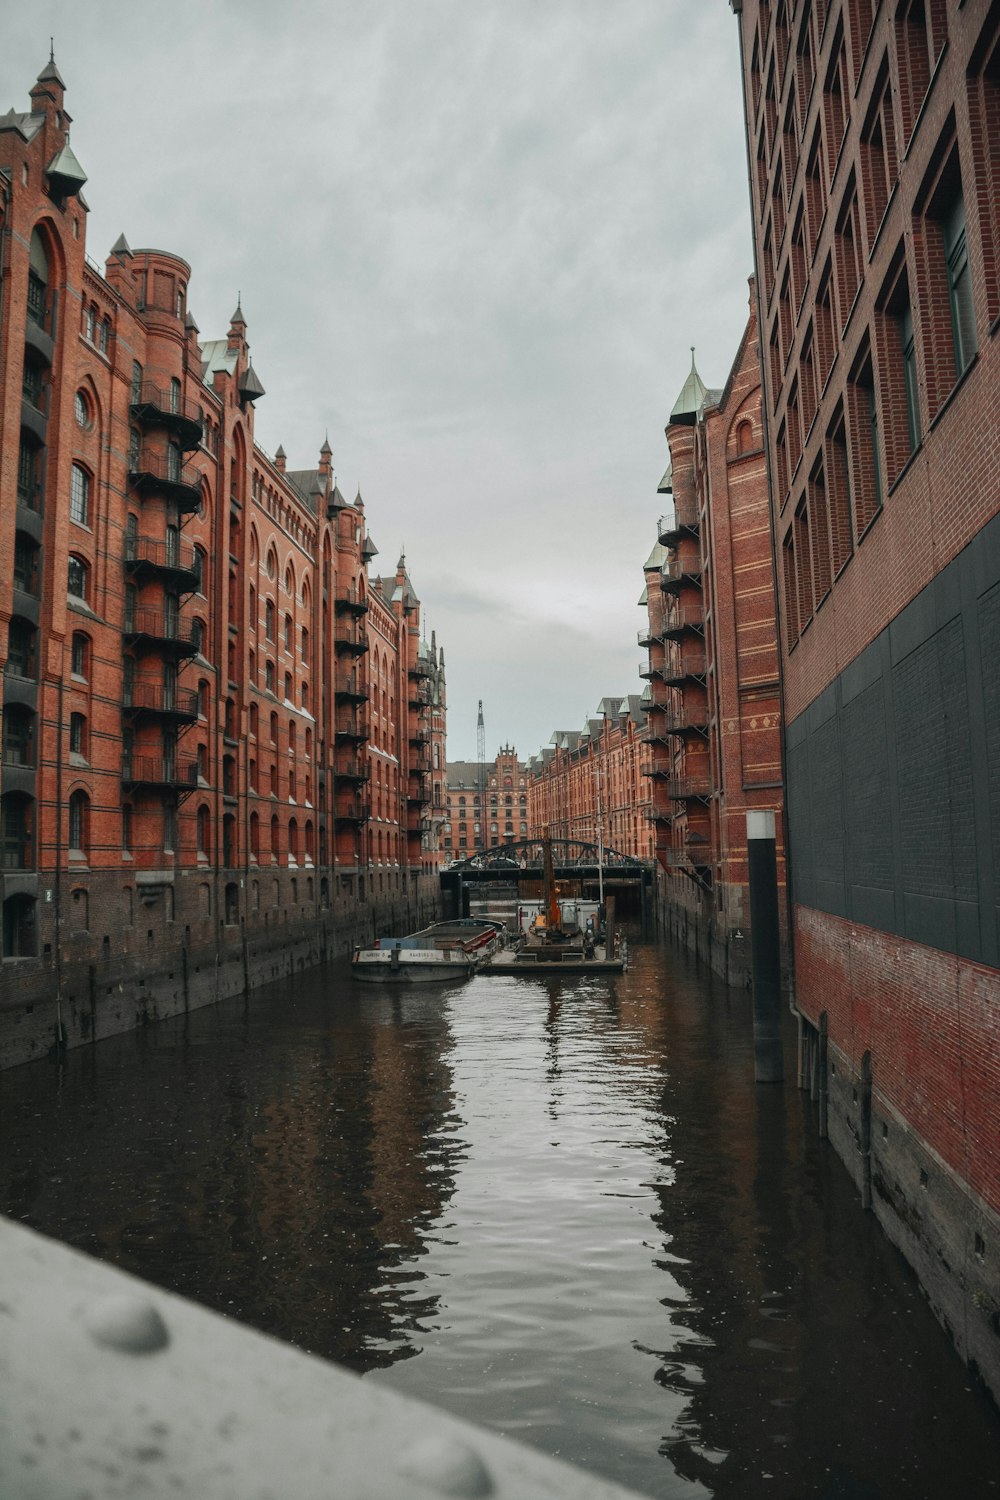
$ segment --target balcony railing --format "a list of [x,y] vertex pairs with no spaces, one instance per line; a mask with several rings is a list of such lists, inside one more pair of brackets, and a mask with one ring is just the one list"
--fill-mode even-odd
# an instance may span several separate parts
[[337,823],[361,823],[367,821],[369,817],[369,810],[366,802],[359,798],[339,800],[335,803],[334,818]]
[[197,588],[200,583],[201,570],[197,553],[192,545],[178,538],[166,540],[137,536],[126,538],[124,556],[125,565],[131,573],[138,574],[145,572],[171,576],[189,582],[191,590]]
[[682,868],[688,866],[703,867],[711,863],[711,846],[707,841],[702,842],[692,842],[680,847],[672,846],[661,853],[666,865],[676,868]]
[[349,760],[342,763],[335,763],[333,769],[335,778],[343,781],[364,782],[369,781],[371,774],[370,766],[366,762],[355,760]]
[[369,647],[367,632],[363,624],[359,623],[355,625],[343,625],[334,627],[333,638],[335,648],[356,654],[361,654],[367,651]]
[[666,590],[679,588],[685,584],[700,585],[701,573],[701,563],[698,557],[670,558],[661,566],[660,581],[661,589]]
[[201,507],[201,479],[197,470],[169,461],[165,455],[148,453],[144,447],[140,447],[139,452],[131,456],[129,462],[129,482],[140,495],[161,494],[173,501],[182,513],[194,513]]
[[665,618],[661,632],[663,638],[669,640],[679,639],[688,632],[704,635],[705,624],[703,609],[699,606],[676,606]]
[[674,545],[682,536],[696,533],[700,527],[696,508],[691,505],[680,505],[660,517],[658,525],[658,538],[661,545],[667,546]]
[[197,785],[198,773],[198,762],[193,758],[133,755],[123,757],[122,768],[122,783],[134,786],[144,785],[191,789]]
[[341,715],[336,718],[334,728],[335,736],[342,739],[365,741],[369,738],[369,724],[367,718],[359,715]]
[[184,399],[174,387],[161,388],[150,382],[143,382],[138,390],[133,390],[130,403],[132,413],[144,426],[162,426],[174,434],[185,450],[196,448],[201,441],[203,432],[203,417],[200,407],[194,402]]
[[414,679],[425,679],[431,677],[431,669],[429,663],[424,659],[418,658],[415,663],[410,665],[408,669],[408,675]]
[[125,636],[137,640],[147,640],[171,647],[179,654],[197,654],[196,626],[191,622],[174,617],[161,610],[145,606],[137,606],[126,612],[123,629]]
[[708,777],[671,777],[668,782],[668,795],[674,800],[682,801],[687,800],[698,800],[707,801],[712,793]]
[[680,710],[665,711],[660,726],[664,735],[683,735],[690,732],[706,733],[708,724],[708,713],[706,705],[689,705],[685,703]]
[[668,685],[679,686],[690,680],[701,681],[705,679],[707,669],[705,655],[691,652],[669,660],[664,668],[663,675],[664,680]]
[[334,594],[334,607],[337,612],[349,612],[357,615],[361,615],[367,612],[369,608],[367,600],[363,598],[359,598],[348,592],[340,592]]
[[198,716],[198,692],[194,689],[177,687],[157,682],[146,682],[136,681],[124,689],[123,708],[134,714],[149,713],[194,721]]
[[368,701],[370,695],[367,686],[361,683],[348,681],[335,683],[334,690],[334,697],[336,701],[361,703]]

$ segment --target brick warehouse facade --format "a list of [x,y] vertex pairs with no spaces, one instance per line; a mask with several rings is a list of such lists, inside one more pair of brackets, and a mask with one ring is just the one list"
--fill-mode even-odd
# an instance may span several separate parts
[[659,904],[667,930],[710,962],[733,985],[749,982],[749,902],[746,819],[748,809],[772,809],[776,813],[779,886],[785,886],[777,645],[755,301],[751,284],[751,313],[724,390],[707,391],[694,366],[666,425],[671,464],[659,487],[667,506],[658,526],[658,541],[645,565],[647,623],[639,642],[648,647],[650,775],[659,877]]
[[552,838],[597,843],[600,835],[606,847],[633,858],[648,861],[653,857],[653,835],[649,815],[649,769],[651,754],[646,735],[645,702],[640,695],[610,696],[601,699],[596,715],[586,721],[581,731],[556,731],[549,744],[528,762],[528,801],[530,837],[538,838],[547,826]]
[[995,0],[731,0],[739,19],[759,300],[772,519],[778,570],[796,986],[806,1078],[820,1102],[820,1120],[888,1233],[906,1254],[962,1355],[1000,1397],[1000,517],[1000,7]]
[[369,579],[372,545],[360,495],[349,505],[336,486],[328,442],[313,469],[290,472],[281,448],[272,461],[254,442],[254,404],[265,392],[248,356],[245,319],[238,307],[225,337],[202,342],[188,308],[189,265],[175,255],[116,244],[102,276],[87,259],[82,171],[69,146],[63,82],[51,60],[31,92],[31,111],[0,116],[0,486],[0,659],[3,669],[3,754],[0,808],[3,962],[0,972],[0,1064],[40,1055],[61,1035],[70,1045],[242,990],[344,948],[385,921],[415,922],[431,914],[434,897],[423,827],[433,744],[444,745],[444,664],[419,644],[419,607],[402,558],[392,578]]
[[446,859],[463,859],[509,842],[515,842],[529,836],[527,772],[514,747],[508,744],[501,747],[491,763],[454,761],[447,767],[447,819],[441,830]]

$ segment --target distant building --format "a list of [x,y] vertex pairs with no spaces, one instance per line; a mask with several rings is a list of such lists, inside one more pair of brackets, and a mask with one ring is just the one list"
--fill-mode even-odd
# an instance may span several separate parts
[[724,390],[707,391],[694,365],[671,413],[666,429],[671,461],[660,487],[666,510],[659,523],[658,542],[645,565],[648,624],[639,641],[648,647],[648,735],[651,747],[652,817],[667,927],[684,942],[704,953],[720,973],[736,983],[747,982],[749,910],[746,819],[748,809],[767,808],[777,812],[779,879],[784,886],[780,723],[775,612],[756,318],[751,297],[751,315]]
[[506,744],[498,752],[493,762],[452,761],[447,768],[447,790],[448,818],[443,828],[443,846],[446,859],[465,858],[509,842],[516,842],[529,836],[526,767],[519,761],[515,747]]
[[547,827],[552,838],[604,845],[630,857],[651,861],[655,843],[648,815],[650,749],[646,736],[646,711],[640,694],[603,697],[595,717],[588,719],[581,731],[556,731],[549,744],[528,762],[528,803],[530,836],[538,838]]
[[290,471],[282,448],[271,459],[254,443],[255,405],[266,393],[249,355],[246,320],[238,304],[223,337],[201,340],[189,307],[190,266],[176,254],[116,243],[101,274],[87,258],[83,171],[70,148],[63,80],[51,60],[32,89],[29,111],[0,115],[0,558],[0,657],[3,705],[0,795],[0,1065],[218,998],[348,945],[386,915],[418,922],[435,900],[423,843],[433,742],[443,743],[443,665],[420,657],[418,602],[401,559],[393,578],[368,581],[373,552],[360,495],[348,505],[336,484],[328,441],[313,469]]
[[932,1303],[964,1355],[1000,1397],[1000,1046],[1000,466],[1000,9],[994,0],[799,0],[735,0],[744,74],[774,535],[778,566],[797,1010],[804,1072],[822,1103],[821,1121],[881,1222],[915,1267]]

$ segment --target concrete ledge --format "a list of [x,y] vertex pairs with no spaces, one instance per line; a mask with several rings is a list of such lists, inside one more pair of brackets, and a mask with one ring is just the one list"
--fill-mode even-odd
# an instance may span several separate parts
[[153,1500],[395,1500],[440,1496],[536,1500],[626,1500],[634,1493],[417,1403],[167,1293],[0,1218],[0,1320],[0,1494],[7,1500],[130,1500],[139,1495]]

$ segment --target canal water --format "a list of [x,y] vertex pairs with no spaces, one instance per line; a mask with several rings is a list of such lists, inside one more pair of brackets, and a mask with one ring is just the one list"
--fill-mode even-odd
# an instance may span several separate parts
[[613,980],[476,978],[468,985],[395,995],[355,984],[341,963],[250,996],[0,1076],[0,1209],[29,1225],[392,1386],[656,1496],[852,1500],[1000,1496],[1000,1423],[933,1321],[910,1272],[862,1209],[842,1167],[816,1136],[812,1108],[794,1086],[793,1037],[788,1035],[788,1086],[754,1086],[749,1004],[670,950],[634,946],[630,973]]

